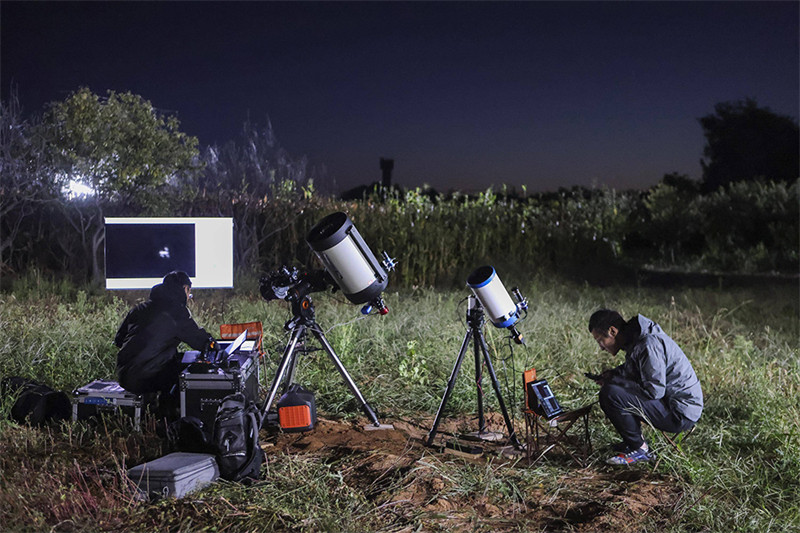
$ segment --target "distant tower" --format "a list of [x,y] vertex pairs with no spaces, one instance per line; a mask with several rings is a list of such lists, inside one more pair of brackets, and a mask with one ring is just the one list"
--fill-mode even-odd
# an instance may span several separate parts
[[394,163],[393,159],[380,158],[380,168],[382,172],[382,186],[385,188],[389,188],[391,185],[391,174],[393,169]]

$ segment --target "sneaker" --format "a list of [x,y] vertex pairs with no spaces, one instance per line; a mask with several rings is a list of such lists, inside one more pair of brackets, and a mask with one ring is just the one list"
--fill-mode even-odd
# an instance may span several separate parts
[[649,450],[644,450],[641,448],[632,451],[622,452],[610,458],[606,462],[607,464],[616,465],[628,465],[639,462],[651,461],[652,457]]

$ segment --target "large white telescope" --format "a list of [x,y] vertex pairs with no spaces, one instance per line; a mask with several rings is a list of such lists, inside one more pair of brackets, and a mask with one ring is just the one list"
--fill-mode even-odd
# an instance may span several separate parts
[[337,212],[325,217],[310,230],[306,240],[345,295],[352,303],[359,304],[366,303],[376,306],[381,315],[389,312],[380,296],[388,284],[387,270],[391,270],[396,263],[384,251],[384,260],[379,262],[366,244],[351,220],[345,212]]

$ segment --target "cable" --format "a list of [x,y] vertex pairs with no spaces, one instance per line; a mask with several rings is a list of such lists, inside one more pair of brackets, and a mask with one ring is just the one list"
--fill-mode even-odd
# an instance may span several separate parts
[[373,316],[373,314],[369,314],[371,315],[364,315],[356,317],[356,318],[346,322],[335,324],[323,332],[326,334],[330,332],[332,330],[338,327],[344,326],[362,320],[366,319],[371,316]]
[[460,323],[461,323],[466,329],[467,325],[464,320],[465,313],[462,313],[460,310],[461,305],[468,300],[470,296],[468,295],[463,298],[457,303],[456,312]]

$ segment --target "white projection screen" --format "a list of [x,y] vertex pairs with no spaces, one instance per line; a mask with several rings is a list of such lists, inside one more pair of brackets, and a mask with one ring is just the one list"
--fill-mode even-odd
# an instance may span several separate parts
[[105,253],[106,289],[136,289],[149,288],[161,282],[163,276],[174,270],[184,270],[192,280],[193,288],[233,288],[233,218],[130,217],[126,218],[110,218],[105,218]]

